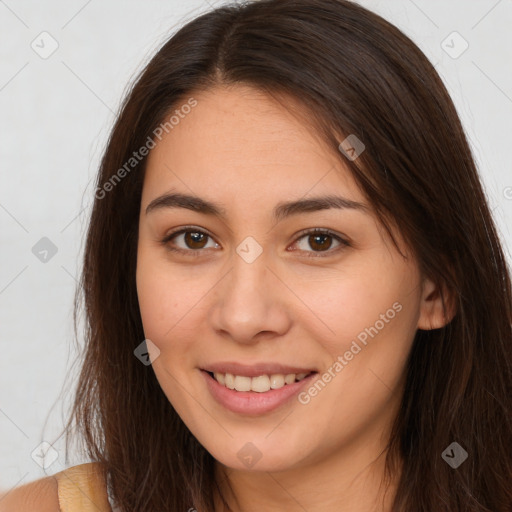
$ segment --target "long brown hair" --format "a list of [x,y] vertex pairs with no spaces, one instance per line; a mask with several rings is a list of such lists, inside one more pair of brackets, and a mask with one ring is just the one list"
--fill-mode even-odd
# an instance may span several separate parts
[[[82,438],[87,456],[103,464],[113,499],[122,511],[214,511],[214,459],[191,434],[162,391],[151,367],[134,357],[134,350],[144,339],[135,282],[139,211],[146,159],[126,167],[134,151],[145,145],[168,114],[197,92],[219,84],[248,83],[273,96],[298,100],[311,124],[348,167],[385,226],[394,222],[417,258],[421,271],[453,295],[457,314],[443,329],[417,331],[406,369],[406,384],[401,409],[394,425],[386,461],[389,475],[402,468],[392,511],[506,512],[512,510],[512,323],[510,274],[468,144],[453,104],[435,69],[412,41],[384,19],[347,0],[259,0],[240,5],[225,6],[201,15],[183,27],[164,44],[138,77],[124,101],[104,153],[96,183],[96,195],[87,234],[82,274],[75,304],[75,326],[84,306],[86,344],[71,415],[66,426],[66,451],[74,430]],[[339,152],[340,134],[355,134],[365,145],[365,151],[354,162]],[[442,459],[442,452],[455,441],[469,454],[467,460],[455,470]]]

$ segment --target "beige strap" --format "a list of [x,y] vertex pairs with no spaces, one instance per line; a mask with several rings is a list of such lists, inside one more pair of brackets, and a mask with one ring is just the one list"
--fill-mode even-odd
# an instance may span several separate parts
[[110,504],[108,500],[106,484],[100,463],[95,462],[77,465],[69,468],[56,474],[55,476],[58,482],[58,491],[59,503],[61,512],[112,512]]

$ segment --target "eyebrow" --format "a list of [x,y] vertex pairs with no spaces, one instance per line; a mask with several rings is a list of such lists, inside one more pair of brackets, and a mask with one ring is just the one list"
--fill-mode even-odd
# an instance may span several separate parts
[[[339,196],[327,195],[285,202],[281,202],[276,205],[273,211],[273,218],[276,223],[286,218],[295,215],[329,209],[348,209],[359,210],[365,213],[369,213],[370,208],[365,204]],[[224,220],[227,220],[227,211],[223,206],[195,196],[179,193],[167,193],[156,198],[150,202],[146,209],[146,215],[151,212],[163,209],[184,208],[204,214],[218,217]]]

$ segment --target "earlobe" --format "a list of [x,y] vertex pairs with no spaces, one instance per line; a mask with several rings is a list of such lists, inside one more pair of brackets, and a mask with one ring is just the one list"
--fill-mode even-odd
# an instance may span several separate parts
[[[448,324],[452,320],[455,315],[456,311],[454,296],[450,292],[446,286],[437,286],[432,280],[425,278],[423,282],[423,289],[420,306],[420,315],[418,320],[417,329],[428,330],[441,328]],[[443,308],[443,300],[445,308]]]

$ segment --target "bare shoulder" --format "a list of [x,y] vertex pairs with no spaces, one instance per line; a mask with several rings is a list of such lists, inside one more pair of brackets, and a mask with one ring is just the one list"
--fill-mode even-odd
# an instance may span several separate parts
[[57,481],[56,476],[48,476],[20,486],[10,490],[10,491],[0,487],[0,512],[18,512],[22,510],[37,512],[60,512]]

